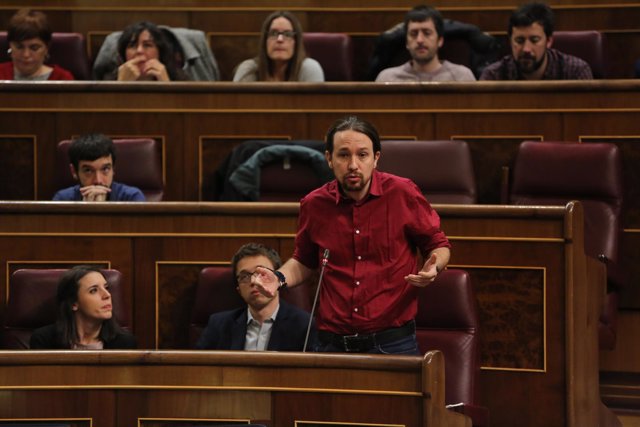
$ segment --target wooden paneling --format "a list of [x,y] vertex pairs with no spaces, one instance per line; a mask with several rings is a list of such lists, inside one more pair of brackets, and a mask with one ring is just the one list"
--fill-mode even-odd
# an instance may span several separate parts
[[[633,160],[638,154],[638,133],[633,126],[640,111],[638,82],[560,82],[392,85],[331,83],[314,85],[276,84],[254,85],[174,83],[152,85],[78,82],[44,84],[34,91],[32,86],[16,83],[0,84],[2,100],[0,124],[8,138],[33,138],[37,143],[35,160],[30,144],[20,144],[18,150],[7,148],[3,159],[17,176],[28,175],[25,179],[14,180],[10,188],[5,180],[0,191],[30,198],[49,199],[55,191],[55,147],[58,141],[86,132],[103,132],[111,135],[152,136],[164,139],[166,160],[166,200],[211,200],[213,175],[231,149],[245,139],[321,139],[332,121],[345,114],[359,114],[376,124],[383,138],[422,139],[462,139],[468,141],[472,150],[481,203],[498,203],[500,167],[511,165],[518,143],[524,139],[590,141],[605,140],[617,143],[623,148],[629,201],[635,200],[633,189],[640,187]],[[639,228],[637,208],[633,202],[628,210],[627,228]],[[35,174],[35,186],[28,178]]]
[[[546,299],[546,270],[539,268],[509,268],[468,268],[467,271],[471,274],[474,281],[481,315],[480,320],[482,326],[481,363],[485,367],[546,371],[546,350],[545,315],[546,301],[556,301],[556,296]],[[550,291],[557,295],[558,288]]]
[[[442,219],[442,226],[454,245],[451,265],[468,269],[476,286],[482,322],[482,360],[481,403],[490,408],[493,426],[546,426],[553,425],[588,426],[597,407],[598,393],[597,327],[591,320],[597,317],[604,287],[603,266],[584,257],[581,205],[563,207],[435,206]],[[298,204],[218,203],[76,204],[71,203],[0,203],[0,277],[6,277],[12,261],[44,262],[95,259],[111,261],[111,267],[123,271],[134,320],[133,329],[142,348],[184,349],[197,275],[201,267],[210,264],[226,264],[240,244],[250,241],[263,242],[278,249],[285,260],[291,255],[298,214]],[[581,402],[592,402],[588,409],[573,410]],[[518,384],[519,393],[513,401],[514,384]],[[521,413],[531,414],[524,422]],[[508,409],[502,404],[511,398]]]
[[423,357],[356,355],[279,354],[272,352],[146,352],[142,351],[72,352],[4,352],[0,357],[0,417],[16,421],[27,418],[70,421],[73,426],[94,427],[198,425],[205,422],[263,423],[273,427],[291,427],[294,421],[356,423],[361,425],[423,427],[439,426],[470,427],[470,419],[444,408],[444,359],[440,352],[429,352]]
[[[37,196],[35,183],[37,179],[37,175],[36,152],[37,148],[36,138],[32,135],[0,135],[0,181],[7,184],[0,186],[0,199],[5,200],[35,200]],[[9,185],[9,183],[18,184],[19,185]]]
[[[55,193],[55,146],[59,141],[84,132],[101,131],[111,135],[152,136],[164,139],[166,159],[166,201],[212,200],[215,173],[232,149],[245,139],[321,139],[331,123],[344,114],[356,114],[373,121],[383,138],[418,139],[462,139],[470,143],[480,204],[500,203],[502,167],[512,165],[518,145],[522,140],[608,141],[617,144],[623,152],[626,201],[624,258],[630,267],[630,283],[621,304],[628,308],[640,308],[640,292],[636,284],[640,282],[640,261],[633,234],[640,230],[639,175],[635,166],[640,155],[640,135],[635,126],[640,118],[640,81],[610,81],[605,82],[545,82],[391,85],[357,83],[236,85],[229,83],[120,84],[107,82],[42,83],[37,86],[12,82],[1,84],[0,126],[7,138],[18,138],[20,150],[9,149],[18,143],[13,139],[0,161],[7,164],[12,177],[26,177],[0,181],[0,193],[47,201]],[[24,138],[35,140],[35,160],[31,146]],[[28,182],[33,174],[36,182]]]

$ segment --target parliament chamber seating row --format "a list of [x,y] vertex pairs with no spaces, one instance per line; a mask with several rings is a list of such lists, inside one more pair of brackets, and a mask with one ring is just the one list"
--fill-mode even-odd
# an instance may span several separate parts
[[[621,266],[620,242],[622,233],[621,219],[623,200],[622,158],[618,147],[612,144],[597,143],[587,144],[530,141],[522,143],[516,157],[511,184],[508,175],[502,185],[503,203],[527,205],[562,205],[572,200],[581,200],[585,207],[586,253],[606,264],[609,281],[608,291],[600,324],[600,348],[613,350],[616,342],[618,302],[620,291],[624,289],[628,280],[627,274]],[[477,191],[470,149],[465,141],[392,141],[383,141],[383,153],[377,169],[408,178],[415,182],[431,203],[473,204],[477,202]],[[140,187],[150,201],[162,200],[162,161],[156,140],[115,140],[118,153],[118,179],[127,184]],[[260,184],[258,201],[296,201],[321,184],[309,162],[284,153],[281,160],[263,165],[257,172]],[[60,188],[73,184],[68,169],[67,151],[70,141],[63,141],[58,146],[58,168],[66,179],[60,180]],[[259,152],[268,150],[280,141],[265,141],[252,157]],[[309,305],[298,300],[298,304],[309,310]],[[321,149],[322,141],[314,143],[315,149]],[[206,297],[197,301],[209,301]]]
[[[416,319],[416,335],[421,355],[433,350],[442,350],[449,373],[446,377],[446,404],[455,406],[457,411],[473,418],[473,425],[479,427],[488,426],[488,409],[479,405],[479,386],[480,364],[479,337],[481,328],[477,308],[477,302],[469,274],[463,270],[449,269],[440,275],[434,284],[420,293],[418,315]],[[58,281],[65,269],[20,269],[12,273],[9,285],[10,294],[4,316],[1,341],[3,350],[28,350],[31,332],[35,329],[55,322],[56,314],[55,295]],[[197,341],[212,313],[239,308],[245,305],[238,292],[230,266],[211,266],[201,270],[198,279],[195,302],[192,309],[189,330],[190,347],[194,348]],[[112,298],[115,319],[126,329],[130,329],[130,321],[122,292],[122,274],[116,270],[103,270]],[[306,283],[283,293],[283,299],[305,310],[310,311],[315,290]]]
[[[628,281],[627,274],[621,266],[620,242],[622,233],[621,219],[623,202],[622,158],[617,146],[603,143],[581,144],[530,141],[522,143],[516,157],[511,186],[507,175],[501,190],[504,204],[542,204],[561,205],[573,200],[581,200],[585,206],[586,252],[606,264],[609,280],[608,292],[600,324],[600,348],[612,350],[615,346],[619,294]],[[415,182],[431,203],[473,204],[477,202],[477,190],[471,154],[467,143],[463,141],[391,141],[383,141],[383,155],[379,162],[378,169],[408,178]],[[158,201],[162,199],[164,169],[159,145],[152,139],[135,140],[115,140],[118,153],[118,179],[127,184],[139,186],[149,201]],[[285,153],[281,159],[265,164],[256,172],[260,184],[259,195],[255,200],[264,201],[296,201],[321,184],[314,169],[305,161]],[[73,184],[68,169],[67,151],[70,141],[63,141],[58,145],[57,156],[58,169],[63,179],[59,179],[60,189]],[[282,141],[264,141],[250,158],[276,145]],[[322,142],[318,141],[312,144],[317,149],[322,149]],[[328,169],[324,180],[331,178]]]
[[[377,36],[402,21],[407,10],[415,5],[410,2],[379,1],[376,5],[364,5],[360,2],[340,2],[330,3],[314,1],[301,5],[295,2],[273,4],[249,1],[241,3],[194,1],[187,3],[168,1],[165,8],[142,2],[126,3],[117,1],[100,7],[93,2],[86,0],[75,1],[63,0],[54,7],[36,0],[0,6],[0,29],[5,29],[13,13],[22,6],[45,10],[55,31],[82,34],[87,41],[90,61],[95,57],[104,37],[111,32],[120,30],[133,21],[146,20],[175,27],[200,29],[206,33],[220,66],[223,80],[231,80],[234,67],[244,59],[254,56],[262,20],[273,10],[290,8],[298,16],[305,31],[311,33],[340,33],[350,36],[353,48],[353,81],[369,80],[367,69]],[[637,36],[637,23],[640,18],[640,8],[637,3],[629,2],[613,5],[600,1],[584,0],[575,5],[552,4],[556,17],[556,32],[586,32],[597,31],[603,36],[602,41],[606,54],[604,78],[634,78],[634,63],[640,56],[640,40]],[[497,37],[506,49],[506,26],[514,4],[500,0],[495,0],[490,3],[462,1],[458,3],[432,4],[442,11],[445,18],[475,25],[482,30]],[[576,45],[574,54],[585,59],[592,67],[597,76],[599,67],[590,59],[597,59],[599,54]],[[447,58],[460,58],[446,52],[446,46],[443,52]]]
[[[303,35],[303,39],[307,55],[315,59],[322,65],[326,81],[349,81],[354,80],[353,61],[353,47],[349,35],[338,33],[312,33],[308,32]],[[58,65],[70,71],[74,76],[76,80],[92,80],[92,73],[91,69],[92,61],[88,53],[85,38],[81,33],[69,33],[53,32],[48,63]],[[10,60],[7,52],[9,45],[6,32],[0,32],[0,62],[5,62]],[[204,33],[201,34],[204,39]]]
[[[357,64],[364,63],[366,59],[356,59],[351,36],[343,33],[331,33],[305,32],[303,38],[306,52],[308,56],[317,60],[323,68],[326,81],[351,81],[359,79],[367,70],[354,70]],[[599,31],[559,31],[554,33],[554,47],[583,59],[590,65],[595,78],[604,78],[608,76],[604,37]],[[58,65],[70,71],[77,80],[92,80],[91,66],[92,62],[88,53],[85,39],[82,34],[53,32],[48,63]],[[462,38],[455,38],[451,40],[451,47],[445,46],[440,54],[443,58],[471,67],[470,42]],[[9,61],[7,32],[0,32],[0,62]],[[224,63],[226,58],[216,58],[222,65],[223,71],[236,66]],[[503,43],[503,51],[494,53],[496,58],[503,54],[508,54],[507,47],[509,43]],[[399,57],[403,62],[409,58],[403,49]],[[389,66],[397,66],[400,62],[387,64]],[[247,52],[248,57],[254,54]],[[215,39],[210,42],[214,45]]]
[[[530,204],[534,202],[525,198],[551,193],[550,201],[545,203],[562,204],[574,198],[569,194],[577,194],[583,198],[585,214],[585,237],[587,253],[604,261],[616,259],[619,209],[621,205],[622,191],[620,156],[617,146],[610,144],[591,144],[559,143],[534,141],[522,143],[514,167],[512,188],[505,193],[511,194],[510,203]],[[433,176],[425,182],[433,187],[424,189],[428,197],[430,192],[443,197],[438,203],[452,203],[467,202],[475,196],[474,174],[468,146],[464,141],[409,141],[383,141],[383,153],[388,155],[387,160],[379,165],[382,170],[394,170],[404,175],[415,175],[416,182],[420,185],[421,169]],[[227,267],[211,267],[201,271],[196,291],[194,311],[187,310],[190,315],[189,339],[191,344],[205,323],[209,313],[240,303],[232,282],[232,275]],[[613,311],[602,317],[609,324],[601,324],[600,331],[601,344],[611,345],[611,333],[615,342],[615,306]],[[310,309],[310,294],[299,287],[288,296],[297,305]],[[574,179],[558,177],[563,173],[568,158],[575,164]],[[466,409],[467,413],[476,417],[486,417],[486,412],[472,403]],[[459,349],[475,346],[464,333],[453,354],[459,354]],[[461,362],[463,367],[474,369],[471,365],[464,365],[474,357],[467,357]],[[611,222],[604,228],[601,217],[610,218]],[[565,181],[567,188],[558,187],[556,180]],[[451,353],[444,349],[445,360],[452,360]],[[448,395],[446,403],[456,403],[455,399]],[[603,341],[603,331],[609,334],[609,341]],[[437,316],[439,311],[432,308],[427,312]],[[227,278],[222,281],[215,279],[219,274]],[[444,185],[444,191],[438,191],[437,184]],[[219,293],[222,288],[227,296],[221,298]],[[603,202],[595,202],[596,196],[604,198]],[[542,159],[542,165],[531,163]],[[455,377],[447,377],[447,381],[455,381]],[[611,217],[607,212],[618,212]],[[472,314],[467,304],[465,311]],[[604,208],[605,215],[597,213]],[[438,340],[437,335],[428,340]],[[419,327],[423,316],[419,315]],[[465,403],[474,401],[461,399]],[[127,161],[119,156],[120,162]],[[466,385],[474,385],[472,380]],[[458,390],[453,385],[450,390]],[[600,226],[593,228],[594,223]]]
[[[472,300],[464,298],[462,291],[454,296],[430,295],[425,304],[440,298],[458,301],[463,315],[450,304],[427,307],[417,321],[422,328],[427,324],[437,327],[428,341],[449,337],[456,356],[478,344],[483,369],[479,373],[478,405],[489,409],[491,426],[515,426],[524,413],[540,413],[526,418],[525,426],[595,426],[599,404],[597,372],[597,324],[591,321],[600,310],[600,292],[604,292],[604,266],[583,253],[582,204],[570,203],[564,207],[535,207],[464,205],[438,205],[438,211],[455,248],[449,273],[465,270],[471,280],[480,319],[479,328],[474,328]],[[61,268],[89,262],[120,271],[126,307],[141,348],[158,349],[158,357],[168,358],[167,350],[190,348],[188,341],[196,304],[215,301],[200,293],[199,277],[206,268],[223,267],[229,279],[228,261],[240,244],[257,240],[276,248],[285,258],[292,250],[298,210],[297,204],[247,203],[197,203],[75,204],[32,202],[0,203],[0,247],[3,251],[2,276],[24,269]],[[110,389],[120,390],[122,380],[133,375],[149,391],[153,390],[131,365],[120,375],[107,376]],[[10,388],[38,377],[36,370],[25,379],[17,379],[0,364],[3,375],[0,384]],[[5,305],[12,303],[17,291],[12,284],[0,290]],[[193,361],[196,356],[184,350],[170,357]],[[197,364],[201,376],[186,376],[197,385],[203,381],[202,372],[211,372]],[[234,294],[233,283],[211,285]],[[136,356],[139,362],[151,361],[153,354],[142,353]],[[431,292],[452,291],[457,287],[449,283]],[[230,380],[245,378],[237,371],[223,375]],[[455,396],[442,397],[445,403],[468,400]],[[536,393],[513,393],[513,384]],[[43,377],[40,385],[54,384],[47,381],[58,369]],[[182,378],[167,371],[160,379]],[[456,377],[442,376],[447,388]],[[104,363],[124,357],[104,355]],[[322,382],[308,378],[315,387],[322,387]],[[444,332],[445,323],[458,331]],[[31,391],[7,391],[11,396]],[[444,354],[447,365],[457,362]],[[218,360],[214,354],[206,354],[207,360]],[[48,367],[40,360],[38,371]],[[80,356],[65,355],[57,361]],[[504,407],[504,399],[511,399],[511,405]],[[27,351],[22,363],[31,357]],[[91,385],[103,384],[99,378]],[[24,372],[19,364],[15,372]]]

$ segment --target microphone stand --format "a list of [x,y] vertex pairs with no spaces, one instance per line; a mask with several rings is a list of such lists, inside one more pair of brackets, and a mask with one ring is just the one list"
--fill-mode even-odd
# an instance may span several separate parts
[[320,273],[313,304],[307,329],[303,348],[303,352],[306,352],[310,333],[311,327],[314,317],[315,310],[317,303],[318,298],[323,276],[326,265],[328,261],[329,255],[330,254],[329,249],[325,249],[323,255],[322,263]]

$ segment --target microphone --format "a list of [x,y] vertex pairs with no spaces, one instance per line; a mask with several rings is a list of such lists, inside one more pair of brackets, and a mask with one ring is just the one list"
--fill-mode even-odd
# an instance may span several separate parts
[[315,310],[317,303],[319,293],[325,268],[329,258],[330,253],[329,249],[325,249],[323,255],[319,277],[313,304],[308,325],[303,348],[303,352],[306,352],[310,333],[311,327],[314,317]]

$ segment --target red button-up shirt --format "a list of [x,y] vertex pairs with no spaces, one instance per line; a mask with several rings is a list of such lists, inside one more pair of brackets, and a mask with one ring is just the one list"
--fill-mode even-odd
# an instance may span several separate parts
[[325,270],[319,299],[316,322],[319,329],[344,334],[373,332],[400,326],[416,317],[418,287],[406,283],[404,277],[419,270],[422,266],[418,266],[418,249],[424,257],[437,247],[451,247],[440,227],[440,219],[414,183],[407,179],[374,170],[369,194],[359,203],[342,195],[335,180],[314,191],[302,199],[293,257],[307,267],[314,269],[318,267],[325,249],[330,249],[330,257]]

